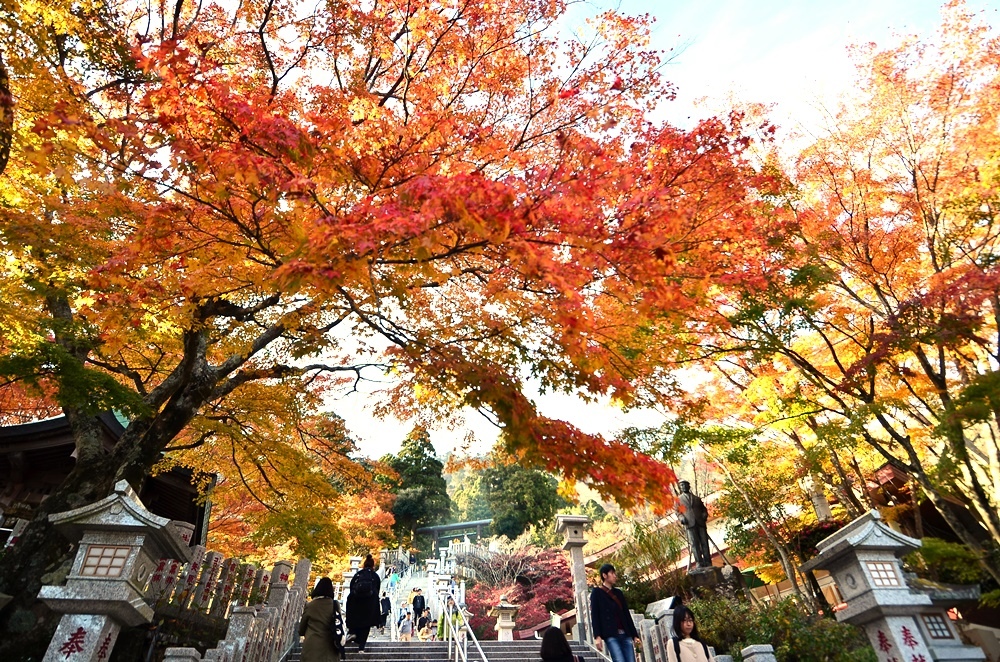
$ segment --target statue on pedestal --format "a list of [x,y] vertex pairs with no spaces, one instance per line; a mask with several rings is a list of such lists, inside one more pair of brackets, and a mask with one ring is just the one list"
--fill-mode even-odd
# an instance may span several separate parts
[[707,509],[701,498],[690,491],[690,482],[681,480],[678,484],[680,492],[678,499],[679,504],[682,508],[678,513],[679,520],[687,529],[689,545],[689,552],[699,568],[712,567],[712,557],[707,529],[708,513]]

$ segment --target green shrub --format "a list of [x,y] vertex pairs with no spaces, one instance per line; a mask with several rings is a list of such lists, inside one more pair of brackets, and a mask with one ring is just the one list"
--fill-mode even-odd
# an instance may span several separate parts
[[904,562],[908,569],[913,570],[919,577],[938,582],[958,584],[967,584],[980,583],[989,577],[979,564],[976,555],[964,545],[930,537],[923,537],[921,548],[904,557]]
[[772,644],[778,662],[876,662],[877,658],[863,631],[851,625],[839,623],[832,619],[811,614],[791,598],[757,607],[747,602],[712,597],[691,601],[690,608],[695,612],[701,637],[719,653],[728,653],[738,662],[742,660],[740,652],[744,647],[755,644]]

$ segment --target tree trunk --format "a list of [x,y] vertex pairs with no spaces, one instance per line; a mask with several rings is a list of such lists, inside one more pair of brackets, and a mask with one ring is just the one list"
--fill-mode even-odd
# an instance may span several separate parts
[[859,517],[865,513],[866,511],[864,506],[854,493],[850,485],[850,481],[840,461],[839,457],[834,449],[830,447],[829,451],[831,460],[840,481],[839,485],[834,486],[837,492],[843,499],[843,504],[849,515],[852,519]]
[[13,140],[14,99],[10,89],[9,74],[1,52],[0,55],[0,175],[4,172],[8,162]]
[[61,616],[49,610],[35,598],[43,584],[61,582],[77,548],[53,528],[48,519],[48,515],[65,511],[103,498],[111,492],[115,470],[109,456],[90,458],[88,462],[78,458],[76,466],[64,482],[39,507],[17,543],[6,551],[0,564],[0,590],[13,596],[13,600],[0,614],[0,658],[10,662],[41,659]]
[[727,464],[703,448],[707,455],[722,468],[730,482],[740,495],[777,554],[782,568],[792,585],[793,591],[808,606],[815,611],[817,605],[810,595],[802,591],[797,574],[797,568],[792,564],[791,556],[785,546],[781,543],[768,526],[768,521],[763,517],[751,498],[733,475]]
[[916,479],[911,478],[910,484],[911,502],[913,506],[916,537],[922,539],[924,536],[924,531],[922,515],[920,511],[919,498],[919,484]]

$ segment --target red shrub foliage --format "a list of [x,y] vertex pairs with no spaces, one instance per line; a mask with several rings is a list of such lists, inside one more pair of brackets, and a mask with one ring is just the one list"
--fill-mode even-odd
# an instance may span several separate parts
[[558,612],[573,607],[574,601],[571,574],[565,554],[558,550],[530,551],[530,560],[521,571],[513,584],[505,586],[491,586],[484,582],[480,582],[466,592],[467,607],[472,613],[470,623],[479,639],[496,639],[495,618],[489,615],[489,610],[500,602],[501,597],[506,597],[507,601],[520,607],[516,620],[516,629],[527,629],[547,620],[550,611]]

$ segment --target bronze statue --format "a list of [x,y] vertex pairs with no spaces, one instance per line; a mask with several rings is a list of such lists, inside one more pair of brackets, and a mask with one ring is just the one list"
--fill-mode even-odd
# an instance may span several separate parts
[[679,504],[684,508],[678,514],[680,522],[687,528],[690,553],[694,558],[698,567],[712,567],[712,558],[707,531],[708,511],[701,498],[690,491],[690,482],[681,480],[678,484],[680,492],[678,498]]

